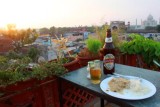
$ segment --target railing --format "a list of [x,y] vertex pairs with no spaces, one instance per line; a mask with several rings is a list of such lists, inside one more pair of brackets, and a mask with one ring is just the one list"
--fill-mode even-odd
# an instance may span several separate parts
[[141,55],[131,54],[123,54],[119,53],[117,54],[116,55],[116,63],[127,65],[136,67],[148,69],[153,70],[160,71],[160,64],[155,60],[153,60],[154,65],[152,65],[148,66],[143,60],[142,56]]

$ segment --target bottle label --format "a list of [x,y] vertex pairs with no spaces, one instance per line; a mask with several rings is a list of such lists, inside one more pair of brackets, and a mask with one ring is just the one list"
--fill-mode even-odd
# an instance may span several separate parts
[[108,38],[106,38],[105,41],[107,43],[113,42],[112,37]]
[[103,61],[104,65],[104,67],[108,70],[109,70],[113,69],[114,65],[114,62],[115,58],[113,54],[106,54],[104,57]]

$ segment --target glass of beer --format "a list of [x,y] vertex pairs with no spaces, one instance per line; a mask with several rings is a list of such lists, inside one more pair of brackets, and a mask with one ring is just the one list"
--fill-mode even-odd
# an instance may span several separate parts
[[[100,60],[94,60],[94,67],[92,63],[90,65],[90,70],[91,82],[94,84],[99,84],[101,80],[100,81],[101,77],[101,71]],[[91,65],[92,65],[92,66],[91,67]]]

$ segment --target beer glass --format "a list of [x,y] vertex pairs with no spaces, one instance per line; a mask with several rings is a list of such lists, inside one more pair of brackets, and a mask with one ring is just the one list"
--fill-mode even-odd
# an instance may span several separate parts
[[87,78],[90,79],[91,79],[90,74],[90,68],[93,68],[94,66],[94,61],[90,61],[88,62],[87,71],[88,71]]
[[90,70],[91,82],[94,84],[99,84],[100,83],[101,75],[101,71],[100,60],[94,60],[94,65],[93,62],[89,64]]

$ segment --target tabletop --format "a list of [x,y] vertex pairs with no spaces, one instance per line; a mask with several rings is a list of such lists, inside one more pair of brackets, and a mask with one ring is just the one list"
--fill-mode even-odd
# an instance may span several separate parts
[[[108,95],[101,90],[100,88],[100,84],[96,84],[96,85],[91,83],[89,79],[86,78],[88,72],[87,71],[86,67],[81,68],[72,72],[67,73],[64,75],[59,77],[61,78],[61,79],[69,82],[80,88],[81,88],[97,96],[98,97],[105,99],[109,101],[117,104],[122,106],[122,107],[126,106],[124,107],[160,107],[160,93],[159,95],[160,89],[160,72],[150,70],[134,67],[119,64],[115,64],[115,72],[120,74],[127,75],[135,76],[140,77],[149,81],[155,85],[156,89],[157,89],[156,94],[149,98],[141,100],[125,100],[117,98],[111,97],[113,96]],[[101,80],[101,81],[109,76],[103,74]]]

